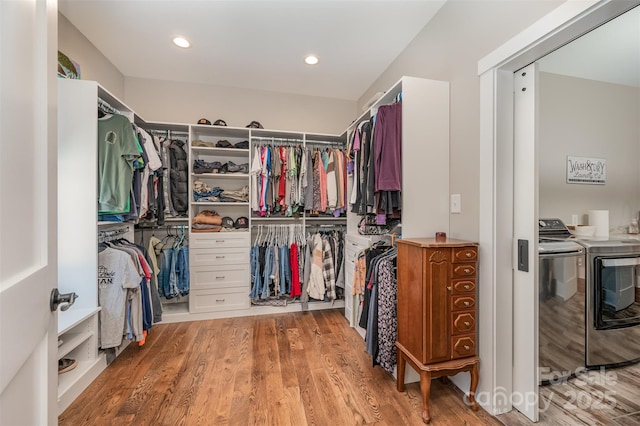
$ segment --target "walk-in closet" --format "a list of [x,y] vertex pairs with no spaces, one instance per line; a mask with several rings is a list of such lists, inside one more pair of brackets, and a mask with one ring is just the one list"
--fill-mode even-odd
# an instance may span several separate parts
[[[129,344],[141,346],[154,331],[154,324],[327,309],[341,309],[349,324],[359,330],[375,363],[379,365],[378,348],[371,345],[379,338],[366,323],[377,317],[378,302],[371,300],[370,286],[366,292],[359,258],[371,245],[392,248],[392,238],[448,229],[448,212],[430,208],[448,197],[447,175],[448,153],[448,84],[405,76],[340,135],[197,124],[159,123],[146,120],[94,81],[59,80],[60,161],[62,165],[82,163],[83,169],[61,168],[61,204],[77,210],[77,193],[85,193],[80,202],[93,205],[93,198],[106,201],[74,215],[60,215],[61,253],[67,253],[67,247],[84,247],[83,254],[91,263],[83,269],[87,277],[69,283],[63,290],[80,295],[79,302],[60,314],[60,360],[75,355],[69,341],[80,327],[88,331],[81,343],[89,355],[74,372],[61,375],[60,412]],[[383,302],[383,368],[395,375],[394,338],[388,322],[396,317]],[[126,121],[126,132],[136,132],[128,151],[109,152],[111,139],[125,140],[117,130],[103,130],[105,119]],[[106,283],[132,274],[143,279],[143,287],[118,281],[118,287],[136,287],[117,294],[120,305],[113,314],[113,301],[106,299]],[[125,192],[118,195],[106,163],[118,161],[128,164]],[[121,271],[112,270],[115,260],[103,260],[118,251],[140,256],[140,261],[122,263]],[[378,194],[380,170],[394,169],[389,195]],[[126,326],[117,342],[104,343],[106,330],[114,328],[114,317]],[[424,178],[436,182],[428,191],[408,175],[415,169],[423,170]],[[394,109],[390,117],[375,124],[373,118],[389,106]],[[61,383],[73,374],[82,379],[69,386]],[[425,169],[422,165],[426,157],[435,166]],[[128,211],[115,211],[117,204],[130,207]],[[380,296],[394,299],[387,289]],[[76,178],[79,172],[87,178],[79,182]],[[386,288],[396,288],[388,278]],[[388,203],[386,210],[375,202]],[[401,200],[418,200],[408,204]]]

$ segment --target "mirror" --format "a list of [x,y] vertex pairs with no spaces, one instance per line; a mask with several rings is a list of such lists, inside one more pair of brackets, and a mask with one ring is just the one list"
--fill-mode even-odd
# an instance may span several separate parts
[[[640,5],[538,60],[539,72],[538,98],[539,112],[539,157],[539,217],[558,217],[568,224],[572,222],[572,215],[578,215],[578,224],[587,224],[587,211],[592,210],[609,210],[610,235],[626,234],[632,219],[637,218],[640,210],[640,30]],[[600,178],[578,173],[569,175],[576,183],[567,183],[567,168],[574,172],[577,164],[588,163],[588,159],[603,160],[603,173]]]

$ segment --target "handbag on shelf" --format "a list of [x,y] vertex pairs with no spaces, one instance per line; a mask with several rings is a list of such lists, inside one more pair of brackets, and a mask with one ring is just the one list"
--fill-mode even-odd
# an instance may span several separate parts
[[361,235],[383,235],[388,234],[400,223],[399,219],[387,219],[385,225],[380,225],[376,223],[376,215],[368,214],[362,217],[358,225],[358,233]]

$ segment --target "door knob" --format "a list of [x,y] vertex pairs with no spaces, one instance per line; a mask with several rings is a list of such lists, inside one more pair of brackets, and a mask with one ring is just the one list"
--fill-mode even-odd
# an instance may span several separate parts
[[54,288],[51,293],[50,302],[50,308],[51,312],[55,312],[60,305],[61,311],[65,311],[69,309],[73,305],[75,301],[79,296],[74,292],[63,294],[60,293],[57,288]]

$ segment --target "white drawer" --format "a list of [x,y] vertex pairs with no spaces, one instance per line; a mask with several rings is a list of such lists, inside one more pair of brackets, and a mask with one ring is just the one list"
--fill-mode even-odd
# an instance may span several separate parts
[[197,248],[190,250],[190,266],[213,266],[234,265],[238,264],[247,265],[249,264],[249,248],[209,249]]
[[250,248],[250,232],[216,232],[214,233],[190,233],[189,240],[189,244],[191,248],[238,248],[243,247]]
[[250,308],[250,300],[248,291],[242,292],[232,289],[211,289],[209,290],[191,290],[189,296],[189,305],[190,313],[199,313],[221,311],[246,309]]
[[248,296],[250,289],[250,279],[249,265],[206,266],[190,266],[190,289],[207,289],[232,288],[245,290]]

